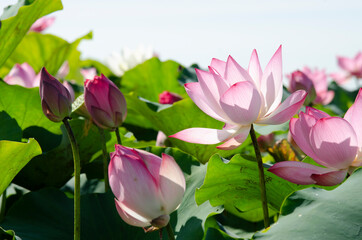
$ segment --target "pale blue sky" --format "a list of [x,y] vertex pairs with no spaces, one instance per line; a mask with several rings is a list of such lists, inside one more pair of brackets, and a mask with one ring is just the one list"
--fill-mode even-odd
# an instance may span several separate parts
[[[232,0],[228,1],[212,0],[198,0],[177,1],[155,0],[151,1],[145,0],[124,1],[120,0],[63,0],[64,10],[53,14],[56,18],[55,24],[46,32],[58,35],[68,40],[73,40],[93,29],[93,40],[81,42],[80,49],[85,57],[95,58],[102,61],[113,51],[119,51],[124,47],[135,49],[140,44],[151,45],[163,60],[173,59],[183,64],[188,65],[194,62],[199,63],[202,67],[206,67],[213,57],[224,59],[230,54],[243,66],[247,67],[252,49],[257,48],[263,69],[280,44],[283,44],[283,61],[284,73],[306,66],[325,68],[329,72],[338,70],[336,59],[336,55],[354,56],[362,47],[362,1],[319,0],[305,0],[301,1],[283,0],[268,0],[248,1]],[[0,9],[17,0],[0,0]]]

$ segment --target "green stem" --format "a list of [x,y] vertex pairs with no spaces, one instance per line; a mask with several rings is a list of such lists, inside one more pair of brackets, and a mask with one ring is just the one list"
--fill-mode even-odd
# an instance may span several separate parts
[[117,137],[117,141],[119,145],[122,145],[122,143],[120,135],[119,128],[117,127],[115,131]]
[[168,223],[165,228],[166,228],[168,236],[168,239],[171,240],[175,240],[174,233],[170,224],[171,223]]
[[103,158],[103,170],[105,186],[105,191],[106,193],[109,189],[108,172],[108,156],[106,144],[105,135],[104,130],[99,127],[98,128],[101,139],[102,150]]
[[264,220],[264,224],[265,228],[269,227],[270,226],[269,222],[269,218],[267,200],[265,182],[264,171],[262,159],[257,141],[257,140],[254,129],[252,124],[251,126],[250,133],[252,141],[255,151],[256,158],[258,166],[260,183],[261,196],[263,212]]
[[1,205],[0,212],[0,222],[2,222],[5,216],[6,206],[6,189],[5,189],[2,195]]
[[63,122],[66,128],[71,145],[73,154],[74,166],[74,176],[75,180],[74,187],[74,240],[80,240],[80,164],[79,149],[74,135],[70,125],[68,121],[68,118],[64,118]]

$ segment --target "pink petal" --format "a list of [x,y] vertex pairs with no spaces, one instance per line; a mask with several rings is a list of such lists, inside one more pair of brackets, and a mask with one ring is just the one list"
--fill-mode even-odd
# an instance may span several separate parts
[[342,170],[340,171],[334,171],[322,174],[312,174],[311,178],[317,182],[316,184],[318,185],[325,186],[333,186],[338,184],[342,182],[345,178],[347,174],[347,170]]
[[56,77],[62,79],[67,76],[69,72],[69,65],[68,61],[65,61],[58,71],[56,76],[58,76]]
[[113,154],[109,165],[109,182],[113,193],[115,194],[116,198],[130,209],[147,219],[153,219],[164,214],[161,208],[163,208],[159,189],[155,180],[147,168],[144,162],[133,152],[126,149],[123,153],[117,150],[116,154]]
[[337,72],[339,73],[334,73],[330,74],[330,76],[334,81],[335,79],[335,82],[339,84],[343,84],[347,82],[350,79],[351,75],[347,72]]
[[[158,185],[159,183],[159,176],[160,168],[162,163],[162,159],[160,157],[146,151],[140,149],[136,149],[128,148],[129,149],[130,149],[142,159],[144,163],[148,170],[155,180]],[[117,145],[117,147],[122,147],[119,145]],[[121,148],[126,148],[126,147],[121,146],[123,147]]]
[[216,147],[219,149],[224,150],[230,150],[234,149],[238,147],[245,141],[249,134],[250,129],[250,125],[246,126],[245,126],[239,129],[235,136],[229,139],[222,144]]
[[217,73],[223,77],[225,76],[226,62],[223,61],[215,58],[213,58],[211,62],[210,66],[217,71]]
[[[35,76],[36,78],[35,72],[31,66],[27,63],[22,63],[24,64],[15,64],[7,76],[5,76],[4,80],[7,84],[12,85],[19,85],[28,88],[35,87]],[[39,79],[39,83],[38,81],[37,86],[39,86],[40,78]]]
[[337,58],[338,60],[338,65],[343,69],[349,72],[354,72],[355,70],[356,65],[354,59],[352,59],[344,57],[339,57]]
[[215,101],[209,101],[207,100],[205,95],[201,88],[200,83],[194,82],[190,83],[186,83],[185,85],[185,89],[188,94],[195,104],[205,113],[213,118],[223,122],[230,121],[225,113],[224,113],[219,104],[216,104]]
[[230,86],[236,84],[234,83],[246,81],[253,83],[253,80],[247,71],[240,66],[231,56],[229,56],[226,63],[225,78],[226,79]]
[[293,116],[300,108],[303,104],[307,94],[304,90],[299,90],[293,93],[269,115],[263,118],[257,120],[256,123],[261,124],[270,124],[274,125],[283,123],[291,119]]
[[97,75],[97,71],[96,68],[82,68],[80,71],[80,72],[84,78],[85,79],[92,79]]
[[322,95],[321,96],[321,104],[326,105],[330,103],[333,99],[335,95],[334,91],[329,91],[327,92]]
[[276,109],[280,103],[282,98],[283,89],[282,80],[282,46],[280,46],[271,59],[265,69],[263,75],[261,82],[261,87],[260,89],[265,99],[266,108],[265,106],[266,113],[264,113],[268,114]]
[[322,118],[316,122],[317,123],[313,126],[310,134],[311,146],[314,152],[323,163],[323,165],[337,169],[344,169],[348,168],[355,158],[358,150],[357,136],[352,127],[347,121],[341,118],[337,117],[331,117],[327,118]]
[[167,136],[161,131],[159,131],[157,135],[156,142],[155,146],[156,144],[156,146],[165,147],[165,141],[167,140]]
[[124,221],[128,224],[133,226],[140,227],[146,227],[152,225],[149,223],[153,220],[151,219],[147,219],[141,216],[135,212],[128,208],[126,206],[116,199],[115,198],[115,203],[117,211],[122,219]]
[[219,143],[227,139],[233,135],[236,131],[235,129],[221,130],[205,128],[190,128],[181,131],[170,136],[169,137],[180,139],[180,140],[193,143],[204,144],[214,144]]
[[353,128],[355,133],[356,133],[358,144],[358,154],[357,161],[352,164],[352,165],[356,166],[355,165],[359,166],[361,164],[362,160],[362,121],[362,87],[359,91],[355,101],[353,105],[349,108],[344,117],[344,119],[348,121]]
[[73,88],[69,82],[68,81],[64,81],[63,84],[67,89],[68,90],[71,97],[72,103],[75,99],[75,94]]
[[318,158],[316,154],[314,152],[310,144],[310,140],[309,138],[311,130],[311,129],[317,121],[315,117],[308,115],[300,111],[299,118],[292,118],[289,125],[290,127],[290,132],[294,141],[304,153],[312,158],[316,161],[318,162]]
[[318,120],[322,118],[329,117],[331,116],[326,113],[320,110],[307,106],[306,105],[306,109],[305,113],[308,115],[312,116]]
[[243,82],[239,82],[230,87],[224,94],[221,98],[220,101],[221,106],[224,111],[233,122],[239,124],[244,125],[253,123],[258,117],[261,105],[261,98],[258,91],[252,83],[245,81]]
[[261,84],[261,80],[263,75],[259,60],[258,55],[256,50],[254,49],[252,53],[251,58],[249,64],[248,70],[249,74],[254,81],[258,89],[259,89]]
[[175,161],[174,158],[166,154],[162,154],[162,162],[159,174],[160,176],[160,188],[164,203],[164,208],[165,214],[169,214],[175,210],[180,204],[182,200],[186,187],[185,179],[183,173],[178,165]]
[[267,170],[274,174],[286,180],[296,184],[307,185],[311,184],[315,184],[318,182],[311,177],[315,174],[322,174],[335,171],[334,169],[323,168],[306,163],[302,162],[292,161],[282,161],[284,162],[279,162],[275,164]]

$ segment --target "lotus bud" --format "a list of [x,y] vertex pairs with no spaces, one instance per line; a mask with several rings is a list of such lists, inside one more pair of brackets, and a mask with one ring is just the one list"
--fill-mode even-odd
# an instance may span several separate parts
[[65,118],[70,116],[71,112],[71,107],[72,101],[71,96],[67,88],[62,85],[58,80],[48,73],[44,66],[41,71],[40,84],[40,94],[43,112],[51,121],[56,122],[60,122]]
[[94,122],[101,128],[113,131],[122,124],[126,117],[127,112],[126,101],[123,95],[116,85],[102,74],[100,76],[96,76],[92,79],[87,79],[85,82],[84,98],[86,107]]
[[166,91],[162,92],[159,96],[159,103],[164,104],[173,104],[175,102],[182,100],[183,98],[179,95],[175,93],[167,92],[169,91]]
[[315,88],[313,82],[307,75],[302,72],[298,70],[293,72],[289,78],[290,78],[290,82],[289,91],[292,93],[298,90],[305,90],[308,94],[304,103],[306,105],[311,104],[309,103],[313,102],[316,97],[316,93]]
[[134,226],[143,227],[152,226],[156,228],[161,228],[167,225],[169,221],[169,215],[178,208],[182,200],[186,185],[184,176],[180,168],[172,157],[166,154],[162,154],[162,158],[142,150],[134,149],[126,147],[120,145],[116,145],[116,151],[111,154],[111,159],[108,170],[110,186],[116,198],[115,201],[117,210],[121,218],[127,223]]

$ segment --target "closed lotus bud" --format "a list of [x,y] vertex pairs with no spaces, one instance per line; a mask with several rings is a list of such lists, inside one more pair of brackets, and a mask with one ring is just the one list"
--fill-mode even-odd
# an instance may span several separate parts
[[290,81],[289,90],[292,93],[298,90],[305,90],[308,94],[304,103],[306,105],[311,104],[309,103],[313,102],[316,97],[316,93],[315,88],[313,82],[307,75],[302,72],[298,70],[292,73],[289,77]]
[[183,98],[179,95],[175,93],[167,92],[169,91],[166,91],[162,92],[159,96],[159,103],[164,104],[173,104],[175,102],[182,100]]
[[100,127],[104,129],[110,130],[114,130],[122,124],[126,117],[127,111],[126,101],[123,95],[115,84],[107,78],[102,74],[99,76],[95,76],[92,80],[88,78],[85,82],[84,98],[86,107],[94,122]]
[[178,208],[182,200],[186,185],[184,176],[180,168],[172,157],[166,154],[162,154],[162,158],[142,150],[134,149],[126,147],[120,145],[116,145],[116,151],[111,154],[111,159],[108,170],[110,186],[116,198],[115,201],[117,210],[121,218],[127,223],[134,226],[143,227],[152,226],[158,228],[165,227],[169,221],[169,215]]
[[40,94],[43,112],[51,121],[56,122],[60,122],[65,118],[70,116],[71,112],[71,107],[72,101],[71,96],[69,92],[66,87],[62,84],[55,78],[47,72],[47,70],[43,67],[41,71],[40,86],[39,91],[40,89]]

